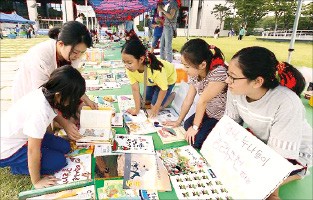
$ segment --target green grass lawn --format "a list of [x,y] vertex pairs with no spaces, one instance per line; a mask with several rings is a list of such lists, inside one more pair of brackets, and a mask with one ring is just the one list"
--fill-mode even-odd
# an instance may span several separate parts
[[[288,55],[289,42],[284,42],[264,41],[258,40],[253,36],[244,37],[241,41],[237,40],[237,37],[224,37],[217,39],[210,37],[206,38],[202,38],[207,41],[210,45],[214,45],[220,48],[224,54],[227,62],[229,61],[234,54],[241,49],[246,47],[253,46],[260,46],[265,47],[274,52],[276,56],[279,61],[287,61]],[[291,64],[295,66],[295,67],[299,67],[304,66],[312,68],[313,66],[313,43],[305,43],[296,41],[294,48],[296,50],[292,54],[291,60]],[[185,37],[178,37],[173,40],[173,49],[180,50],[183,44],[187,41]]]
[[[238,41],[236,37],[231,38],[221,38],[217,39],[211,38],[203,38],[209,43],[218,46],[223,52],[225,56],[227,61],[239,50],[242,48],[250,46],[262,46],[272,50],[280,61],[286,61],[288,56],[288,52],[287,50],[289,46],[289,42],[268,42],[256,40],[256,37],[244,37],[242,41]],[[21,176],[11,175],[9,168],[0,168],[0,178],[1,182],[0,185],[1,189],[0,198],[1,200],[8,199],[16,199],[19,192],[31,189],[31,184],[29,176]],[[16,56],[26,52],[29,48],[38,43],[48,39],[47,37],[40,38],[24,39],[6,39],[0,40],[0,58],[6,58]],[[312,58],[313,52],[312,43],[309,44],[305,43],[300,43],[296,42],[295,47],[295,51],[292,56],[292,64],[296,66],[304,66],[312,68]],[[186,41],[186,38],[179,37],[174,39],[173,44],[173,48],[179,50]]]

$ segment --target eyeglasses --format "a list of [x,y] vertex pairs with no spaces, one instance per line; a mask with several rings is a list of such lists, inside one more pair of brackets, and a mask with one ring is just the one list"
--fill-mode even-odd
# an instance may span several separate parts
[[237,78],[233,77],[230,75],[229,74],[227,71],[227,77],[229,78],[229,82],[232,84],[233,84],[235,80],[245,79],[249,79],[248,78],[244,77]]

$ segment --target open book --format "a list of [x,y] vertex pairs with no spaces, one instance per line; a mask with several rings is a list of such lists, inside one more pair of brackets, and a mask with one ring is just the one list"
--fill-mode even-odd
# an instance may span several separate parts
[[98,143],[112,143],[113,133],[111,128],[112,110],[110,107],[99,108],[99,110],[91,110],[89,106],[84,106],[82,110],[81,109],[80,120],[80,133],[83,137],[81,139],[77,140],[77,142]]

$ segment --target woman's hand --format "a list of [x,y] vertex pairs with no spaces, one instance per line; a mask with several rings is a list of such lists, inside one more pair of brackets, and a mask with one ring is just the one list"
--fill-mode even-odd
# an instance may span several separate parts
[[75,141],[81,138],[82,138],[81,134],[80,134],[76,125],[70,121],[68,120],[64,127],[64,129],[68,136],[71,140],[75,140]]
[[162,123],[162,125],[167,126],[173,127],[177,127],[181,125],[181,122],[177,121],[166,121]]
[[58,179],[52,175],[50,176],[46,176],[41,179],[34,184],[35,189],[43,188],[52,186],[57,184],[57,181],[60,179]]
[[128,108],[126,112],[134,116],[137,115],[138,115],[139,112],[140,111],[135,108],[129,108],[129,110]]
[[198,131],[195,130],[191,127],[190,126],[185,135],[185,137],[186,141],[191,145],[193,145],[195,141],[195,137]]

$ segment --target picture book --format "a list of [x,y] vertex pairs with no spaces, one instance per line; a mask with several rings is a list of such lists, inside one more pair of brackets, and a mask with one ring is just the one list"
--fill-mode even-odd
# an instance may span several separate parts
[[108,107],[101,109],[96,110],[92,110],[88,107],[84,106],[81,111],[80,118],[80,133],[83,137],[80,139],[76,141],[78,142],[82,142],[103,143],[109,143],[112,141],[113,135],[111,128],[112,109]]
[[131,134],[139,135],[143,134],[147,134],[151,133],[156,132],[156,129],[152,120],[151,120],[147,117],[147,113],[143,110],[139,110],[141,111],[135,116],[132,115],[126,112],[124,112],[124,116],[125,124],[127,127],[127,131]]
[[114,118],[113,116],[112,121],[111,123],[112,127],[124,127],[123,118],[123,114],[121,113],[115,113]]
[[103,144],[94,144],[94,157],[108,155],[112,154],[112,144],[108,143],[103,143],[105,144],[101,143]]
[[219,121],[204,142],[200,152],[214,170],[217,176],[223,183],[231,195],[235,199],[266,199],[292,171],[303,167],[301,166],[292,164],[286,159],[274,150],[229,117],[225,115]]
[[105,82],[102,84],[102,88],[105,89],[114,89],[121,88],[121,87],[120,83],[116,82]]
[[106,179],[110,178],[123,177],[124,175],[125,155],[123,154],[114,154],[116,155],[112,155],[98,156],[96,158],[95,177],[96,178],[106,178]]
[[139,190],[140,196],[142,200],[157,200],[159,199],[158,194],[158,192],[154,190]]
[[79,155],[88,154],[92,154],[94,151],[94,146],[92,145],[88,145],[90,144],[85,145],[77,146],[75,142],[73,142],[75,141],[71,142],[71,147],[73,150],[65,156],[70,157],[74,157]]
[[[172,108],[167,108],[160,110],[157,116],[151,120],[161,123],[159,124],[162,124],[162,122],[169,121],[176,121],[178,119],[178,115],[174,109]],[[147,111],[149,115],[151,111],[151,110],[149,108]]]
[[184,141],[185,140],[185,136],[186,130],[181,126],[179,127],[172,128],[162,127],[157,130],[157,132],[163,144],[167,144],[180,141]]
[[[76,198],[85,199],[94,199],[95,195],[94,185],[94,181],[86,180],[82,181],[77,181],[66,184],[56,185],[49,187],[37,189],[33,189],[25,191],[20,192],[18,195],[18,199],[20,200],[33,199],[31,198],[42,199],[58,199],[71,198],[78,199]],[[84,196],[87,191],[88,195]],[[90,196],[91,194],[91,198],[89,198]],[[85,196],[86,198],[83,197]]]
[[228,191],[222,183],[221,181],[216,178],[216,176],[211,176],[208,171],[202,170],[198,170],[200,171],[190,172],[186,174],[182,174],[170,176],[171,181],[177,195],[178,199],[210,199],[214,200],[219,199],[227,200],[234,199],[230,195]]
[[86,86],[86,90],[89,91],[102,90],[102,85],[95,85],[97,86],[92,85],[90,86]]
[[68,165],[66,166],[58,172],[53,175],[60,180],[56,183],[61,184],[65,184],[70,183],[76,181],[84,180],[88,180],[91,179],[91,154],[82,154],[84,155],[80,155],[72,157],[68,157],[67,160]]
[[115,136],[113,148],[113,152],[126,153],[138,153],[151,154],[155,154],[154,146],[152,136],[133,135],[123,134],[116,134]]
[[116,80],[114,74],[110,72],[102,74],[102,82],[115,82]]
[[119,180],[104,180],[104,186],[97,189],[98,197],[99,200],[114,199],[133,199],[141,200],[140,196],[139,195],[139,190],[133,189],[123,189],[123,180],[121,179],[117,179]]
[[187,146],[183,146],[178,148],[159,150],[158,149],[157,154],[161,159],[169,174],[171,175],[182,174],[198,171],[202,169],[205,170],[208,168],[207,164],[203,157],[202,157],[192,146],[188,145]]
[[74,200],[81,199],[95,199],[95,189],[94,185],[90,185],[90,186],[81,187],[79,188],[66,190],[54,193],[46,194],[34,197],[28,198],[26,199],[28,200],[34,200],[51,199],[65,199],[69,200],[70,199]]
[[169,176],[167,170],[164,165],[161,159],[157,156],[154,157],[156,157],[157,167],[157,172],[156,177],[157,181],[157,185],[156,189],[159,191],[172,191],[172,189]]
[[156,182],[157,166],[155,154],[154,155],[144,154],[125,154],[125,166],[124,171],[123,188],[126,189],[139,189],[152,190],[156,190],[157,184]]
[[118,96],[117,97],[119,110],[120,112],[124,112],[128,109],[134,107],[135,107],[135,103],[133,97],[133,95],[120,95]]

